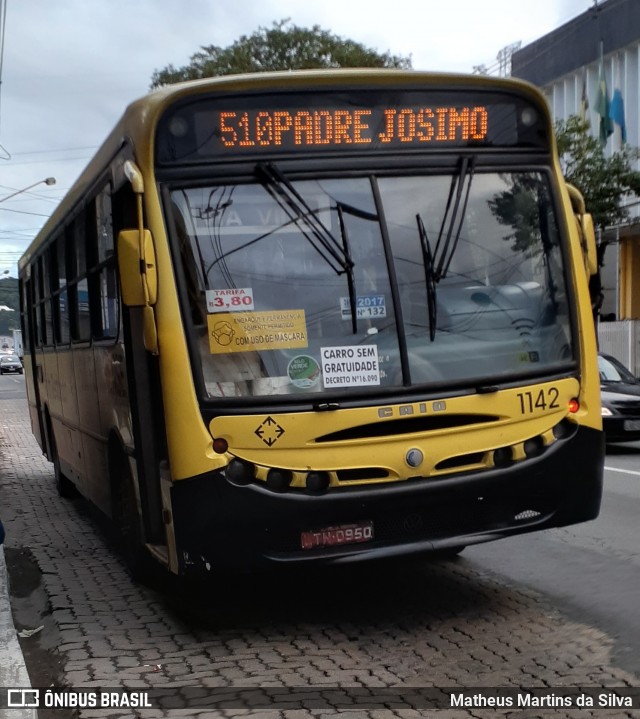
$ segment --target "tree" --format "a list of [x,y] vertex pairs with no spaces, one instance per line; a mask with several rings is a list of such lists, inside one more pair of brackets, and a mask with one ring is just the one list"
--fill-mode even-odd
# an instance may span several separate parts
[[192,56],[188,65],[178,68],[170,65],[153,73],[151,87],[154,88],[182,81],[223,75],[281,70],[352,67],[393,68],[408,69],[412,67],[410,57],[402,57],[376,51],[352,40],[339,37],[315,25],[311,29],[295,26],[289,19],[273,23],[271,28],[261,27],[249,36],[244,35],[225,49],[214,45],[203,47]]
[[510,185],[509,189],[495,194],[493,198],[488,201],[489,208],[499,222],[511,230],[503,239],[512,242],[511,248],[513,252],[528,258],[534,257],[542,252],[542,237],[540,215],[540,196],[541,188],[538,180],[530,176],[522,174],[515,174],[504,178]]
[[628,211],[621,202],[623,196],[632,194],[640,197],[640,172],[633,170],[633,163],[640,158],[640,153],[638,149],[625,144],[621,150],[614,152],[609,158],[605,157],[604,148],[598,139],[590,134],[588,122],[575,115],[565,120],[557,121],[555,127],[558,150],[562,160],[565,179],[580,190],[584,197],[587,210],[592,214],[595,226],[603,230],[607,227],[621,223],[628,217]]
[[[565,120],[556,121],[555,129],[559,153],[564,166],[564,173],[566,180],[580,190],[584,197],[587,211],[591,213],[596,227],[602,229],[619,224],[628,218],[628,210],[621,201],[627,195],[640,196],[640,173],[633,169],[632,164],[640,158],[640,150],[627,144],[607,158],[604,152],[604,146],[600,139],[591,135],[588,121],[574,115]],[[596,319],[602,305],[603,297],[600,274],[596,273],[590,280],[590,290],[594,315]],[[604,257],[609,242],[605,238],[597,245],[598,267],[604,266]]]

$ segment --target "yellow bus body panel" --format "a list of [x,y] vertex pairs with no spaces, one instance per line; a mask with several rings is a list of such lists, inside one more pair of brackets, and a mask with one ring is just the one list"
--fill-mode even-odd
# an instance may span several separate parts
[[[546,100],[539,90],[528,83],[491,77],[463,76],[406,71],[355,70],[314,71],[233,76],[167,86],[131,104],[106,141],[18,263],[23,272],[43,243],[48,239],[126,144],[131,144],[145,183],[144,203],[146,223],[153,236],[158,272],[158,299],[154,308],[158,333],[160,370],[171,480],[180,480],[224,467],[232,456],[213,453],[212,437],[228,437],[231,450],[244,458],[290,467],[355,465],[365,461],[386,467],[400,460],[382,457],[393,448],[402,449],[412,443],[411,435],[344,442],[338,447],[325,443],[319,448],[312,438],[332,430],[376,421],[377,408],[273,415],[286,424],[286,434],[273,447],[266,447],[254,433],[264,415],[217,418],[208,429],[201,417],[201,409],[194,385],[162,210],[154,172],[154,139],[158,121],[169,106],[180,99],[218,92],[225,94],[259,89],[329,88],[338,89],[360,83],[372,87],[415,86],[455,88],[466,87],[513,90],[516,86],[542,108]],[[596,338],[590,314],[590,303],[581,247],[555,146],[552,142],[553,174],[563,201],[570,247],[573,287],[578,305],[577,316],[581,385],[568,379],[555,384],[562,387],[563,398],[576,393],[582,409],[573,419],[588,427],[601,430]],[[453,453],[456,447],[479,447],[478,452],[498,445],[504,432],[504,442],[514,442],[543,431],[563,416],[545,414],[522,418],[510,414],[515,390],[494,394],[447,399],[448,411],[485,413],[489,411],[504,417],[489,428],[472,426],[428,434],[424,441],[437,436],[439,445],[448,447],[433,453],[439,456]],[[393,473],[404,476],[404,468]],[[554,132],[549,121],[549,136]]]

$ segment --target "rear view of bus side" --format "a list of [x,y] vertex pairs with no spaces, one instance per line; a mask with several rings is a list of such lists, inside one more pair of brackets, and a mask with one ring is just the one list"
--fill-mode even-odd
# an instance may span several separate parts
[[563,181],[545,99],[531,86],[516,81],[398,71],[334,71],[228,77],[167,87],[133,104],[19,263],[29,405],[34,433],[54,466],[59,491],[82,493],[116,521],[133,566],[150,553],[174,573],[314,562],[340,562],[429,551],[456,552],[470,544],[591,519],[599,513],[604,455],[595,338],[588,284],[596,270],[594,230],[579,193]]

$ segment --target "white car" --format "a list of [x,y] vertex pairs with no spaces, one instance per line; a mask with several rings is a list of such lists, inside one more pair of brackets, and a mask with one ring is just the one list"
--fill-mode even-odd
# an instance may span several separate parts
[[0,374],[10,373],[19,374],[23,374],[23,366],[19,358],[15,355],[5,355],[0,357]]

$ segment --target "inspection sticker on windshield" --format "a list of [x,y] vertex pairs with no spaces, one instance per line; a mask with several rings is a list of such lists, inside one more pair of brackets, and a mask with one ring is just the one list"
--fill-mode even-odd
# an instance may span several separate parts
[[378,350],[376,345],[362,345],[360,346],[348,346],[326,347],[321,348],[322,379],[324,388],[367,386],[380,385],[380,373],[378,357]]
[[[356,297],[356,318],[361,319],[386,318],[386,314],[385,295],[364,295]],[[352,316],[350,297],[340,297],[341,314],[342,320],[350,320]]]
[[214,289],[206,291],[207,313],[226,312],[249,311],[254,310],[253,288],[228,288],[226,289]]

